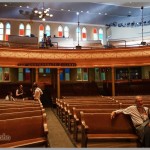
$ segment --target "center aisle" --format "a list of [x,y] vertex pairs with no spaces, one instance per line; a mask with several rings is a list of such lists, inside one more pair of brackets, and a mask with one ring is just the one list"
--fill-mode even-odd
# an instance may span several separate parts
[[51,108],[45,108],[45,109],[47,116],[48,131],[49,130],[48,138],[50,145],[51,148],[75,148],[75,146],[70,139],[67,134],[65,130],[55,115]]

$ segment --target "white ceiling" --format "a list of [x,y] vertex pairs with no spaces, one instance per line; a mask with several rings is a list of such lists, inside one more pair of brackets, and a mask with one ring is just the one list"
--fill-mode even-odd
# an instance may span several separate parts
[[[58,1],[54,2],[51,0],[44,2],[44,8],[50,8],[50,13],[54,15],[53,16],[52,18],[46,18],[47,21],[58,22],[66,22],[77,23],[77,17],[76,12],[80,13],[79,17],[80,21],[80,23],[86,24],[109,25],[114,23],[119,24],[124,24],[136,22],[141,22],[142,14],[142,10],[143,11],[143,15],[144,21],[148,22],[150,19],[150,2],[114,2],[108,3],[100,1],[89,2],[87,1],[77,2],[79,1],[71,2],[64,2]],[[43,7],[43,3],[42,2],[38,2],[30,1],[32,2],[18,1],[19,2],[12,1],[14,2],[8,1],[10,2],[1,2],[0,5],[0,18],[6,18],[25,19],[38,20],[38,17],[33,14],[32,10],[35,8],[41,9]],[[20,14],[19,10],[21,10],[25,13]],[[143,5],[144,9],[140,10]],[[7,4],[7,6],[4,5]]]

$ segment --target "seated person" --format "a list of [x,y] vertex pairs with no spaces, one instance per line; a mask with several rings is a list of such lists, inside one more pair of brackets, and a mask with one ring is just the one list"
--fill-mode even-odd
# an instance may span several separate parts
[[141,96],[136,96],[135,101],[135,105],[130,106],[124,109],[120,109],[112,112],[111,115],[111,119],[114,119],[112,118],[117,117],[117,114],[122,113],[130,115],[132,121],[135,128],[140,141],[143,147],[150,147],[150,119],[149,108],[144,106],[143,105],[143,101]]
[[47,46],[47,37],[45,33],[42,39],[42,43],[41,41],[42,45],[41,44],[42,48],[48,47]]
[[14,97],[11,95],[13,95],[12,92],[8,92],[8,93],[5,98],[5,100],[14,101],[15,101]]
[[47,46],[50,45],[48,46],[53,47],[54,46],[51,41],[51,36],[48,36],[47,39]]

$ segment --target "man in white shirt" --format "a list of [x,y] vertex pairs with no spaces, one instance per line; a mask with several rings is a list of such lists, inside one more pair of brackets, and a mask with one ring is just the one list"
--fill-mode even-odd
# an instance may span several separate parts
[[[135,105],[130,106],[124,109],[120,109],[112,112],[111,115],[111,119],[112,119],[118,115],[116,114],[122,113],[130,115],[132,121],[135,128],[136,128],[137,134],[139,137],[139,139],[144,147],[150,147],[150,126],[149,109],[148,107],[144,107],[143,105],[143,101],[141,96],[136,96],[135,99]],[[142,132],[141,133],[141,129],[139,133],[139,127],[142,128]]]
[[40,102],[40,98],[43,93],[43,91],[39,88],[37,84],[35,82],[34,87],[35,89],[33,97],[34,97],[34,100],[39,100]]

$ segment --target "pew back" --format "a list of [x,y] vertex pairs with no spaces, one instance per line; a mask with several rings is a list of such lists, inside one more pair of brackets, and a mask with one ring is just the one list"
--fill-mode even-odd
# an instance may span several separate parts
[[44,129],[43,115],[39,115],[41,116],[37,116],[18,118],[12,119],[0,120],[0,133],[5,133],[5,137],[6,136],[10,138],[7,140],[0,140],[0,147],[22,147],[30,145],[39,144],[46,144],[47,142],[47,133]]

